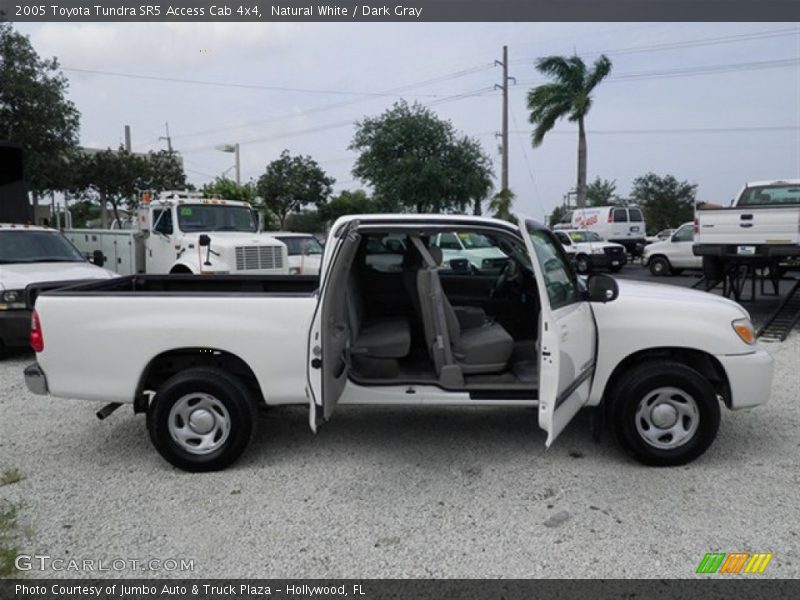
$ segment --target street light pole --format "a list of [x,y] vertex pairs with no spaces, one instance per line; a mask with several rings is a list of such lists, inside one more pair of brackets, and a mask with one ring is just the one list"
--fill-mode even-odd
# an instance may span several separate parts
[[240,185],[240,147],[239,143],[235,143],[235,161],[236,185]]

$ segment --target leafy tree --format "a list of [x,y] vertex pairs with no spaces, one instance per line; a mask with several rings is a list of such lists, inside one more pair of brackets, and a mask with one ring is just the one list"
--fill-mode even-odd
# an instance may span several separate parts
[[687,221],[691,220],[693,216],[697,185],[684,181],[679,181],[672,175],[659,176],[652,172],[633,180],[631,196],[643,210],[649,233],[655,232],[667,228],[674,228]]
[[367,195],[363,190],[350,191],[345,190],[329,200],[326,204],[321,206],[319,210],[321,218],[326,221],[332,222],[342,216],[356,214],[366,214],[380,212],[380,207],[371,199]]
[[585,128],[585,119],[592,105],[591,91],[610,73],[612,64],[606,55],[602,55],[589,70],[580,57],[547,56],[536,60],[536,69],[543,74],[552,77],[555,81],[535,87],[528,94],[529,121],[534,125],[532,143],[534,147],[540,146],[545,136],[562,117],[578,124],[579,141],[578,146],[577,207],[586,206],[586,194],[587,150]]
[[149,152],[145,158],[142,178],[138,183],[139,189],[148,190],[155,194],[170,190],[187,190],[187,182],[181,159],[175,151],[162,150],[157,152]]
[[466,137],[458,137],[451,123],[437,117],[433,112],[417,103],[410,106],[403,100],[379,116],[365,119],[358,123],[350,149],[361,152],[353,170],[354,176],[370,184],[373,188],[376,201],[383,212],[415,211],[420,213],[429,212],[464,211],[471,205],[475,214],[480,214],[480,204],[488,195],[492,182],[491,160],[482,151],[477,141]]
[[324,204],[331,192],[331,187],[335,180],[327,175],[318,164],[309,156],[291,156],[288,150],[284,150],[278,158],[267,165],[265,173],[258,179],[257,190],[263,198],[265,207],[276,215],[281,229],[285,228],[287,216],[291,213],[296,213],[310,205],[319,207]]
[[616,204],[619,200],[616,194],[616,180],[610,181],[606,179],[601,179],[598,175],[593,182],[588,185],[586,193],[589,206],[593,207],[598,206],[604,206]]
[[[69,205],[69,210],[72,220],[72,226],[76,228],[83,228],[87,227],[87,222],[93,220],[100,218],[100,207],[88,200],[83,200]],[[67,223],[64,219],[62,222]]]
[[305,210],[300,212],[289,214],[286,220],[286,227],[289,231],[305,233],[322,233],[325,229],[325,221],[321,214],[321,210]]
[[563,204],[554,208],[549,218],[549,225],[551,228],[560,223],[562,219],[566,214],[568,210]]
[[9,23],[0,21],[0,138],[22,145],[24,153],[24,170],[27,187],[34,193],[34,199],[44,191],[68,189],[70,170],[67,163],[77,148],[80,115],[74,104],[65,98],[69,82],[60,70],[57,59],[41,59],[33,48],[28,37],[16,32]]
[[141,189],[141,182],[146,178],[147,162],[143,157],[132,153],[121,146],[117,151],[107,149],[96,153],[80,155],[73,163],[74,174],[73,191],[84,198],[99,202],[101,207],[111,206],[115,219],[120,220],[120,209],[134,206]]
[[256,201],[257,192],[253,183],[239,184],[232,180],[223,176],[216,179],[212,183],[206,184],[203,188],[203,194],[207,196],[217,196],[223,199],[230,200],[242,201],[254,204]]
[[493,217],[498,219],[511,220],[511,208],[515,195],[511,190],[505,189],[496,193],[492,198],[489,205],[490,210],[494,211]]

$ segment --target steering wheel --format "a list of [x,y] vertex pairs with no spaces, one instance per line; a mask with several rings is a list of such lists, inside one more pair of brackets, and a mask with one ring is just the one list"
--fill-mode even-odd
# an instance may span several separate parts
[[510,257],[504,264],[500,271],[499,275],[494,284],[490,292],[490,297],[495,298],[505,291],[519,279],[520,272],[518,263]]

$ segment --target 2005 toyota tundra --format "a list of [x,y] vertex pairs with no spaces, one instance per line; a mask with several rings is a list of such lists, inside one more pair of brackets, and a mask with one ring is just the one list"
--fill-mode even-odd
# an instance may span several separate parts
[[[343,217],[333,225],[323,258],[320,278],[269,276],[135,276],[42,292],[35,301],[31,340],[38,360],[25,371],[27,385],[35,393],[107,402],[103,416],[124,402],[145,413],[152,442],[165,459],[184,470],[203,471],[225,468],[242,453],[252,435],[255,406],[308,403],[311,430],[332,417],[337,404],[503,406],[538,407],[538,425],[547,432],[548,447],[583,406],[600,406],[621,446],[640,462],[655,465],[684,464],[702,454],[715,439],[720,420],[720,402],[732,410],[766,403],[772,379],[772,358],[756,343],[748,313],[734,302],[710,294],[667,286],[617,281],[604,274],[579,279],[553,233],[532,220],[519,216],[519,225],[477,217],[421,215],[370,215]],[[435,239],[440,233],[481,234],[504,255],[479,269],[455,259],[443,265]]]

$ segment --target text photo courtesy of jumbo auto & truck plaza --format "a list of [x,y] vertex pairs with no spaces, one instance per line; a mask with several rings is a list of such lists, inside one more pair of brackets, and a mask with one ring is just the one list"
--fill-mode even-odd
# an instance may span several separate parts
[[652,0],[343,2],[0,2],[0,599],[283,599],[683,597],[795,598],[799,581],[800,380],[800,3],[781,0]]

